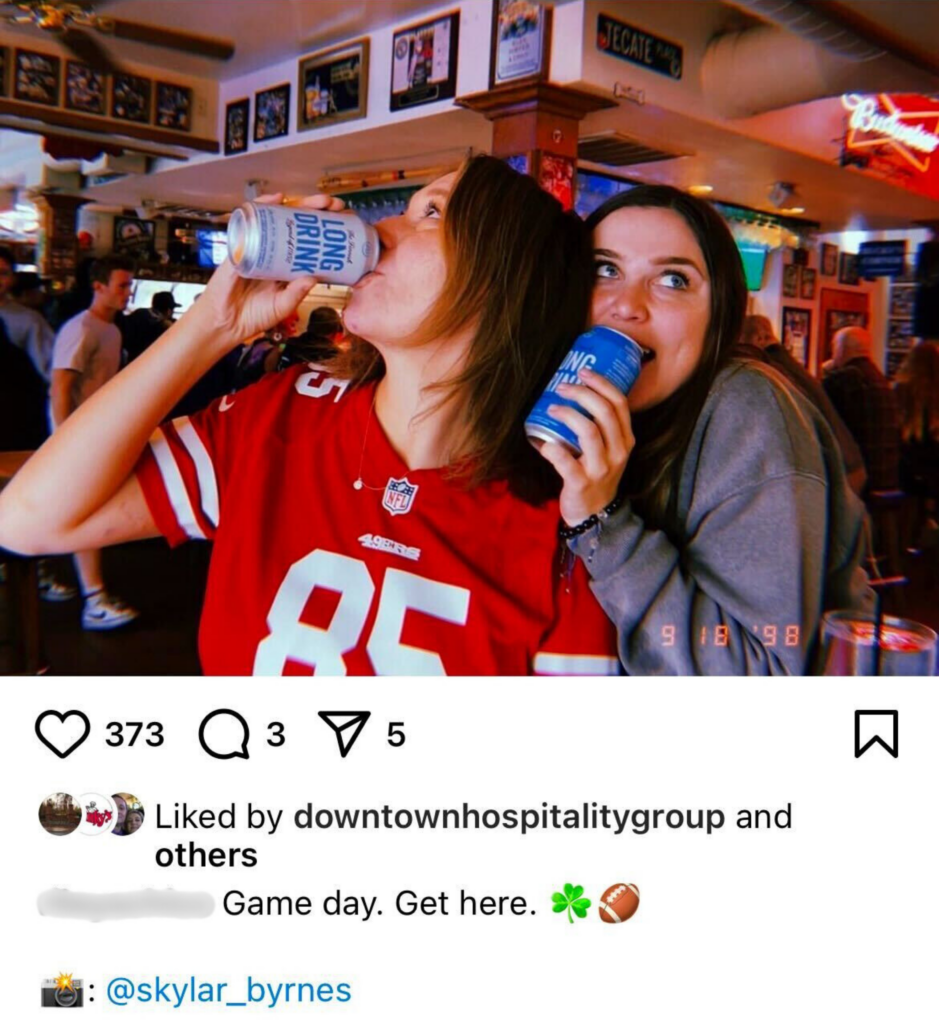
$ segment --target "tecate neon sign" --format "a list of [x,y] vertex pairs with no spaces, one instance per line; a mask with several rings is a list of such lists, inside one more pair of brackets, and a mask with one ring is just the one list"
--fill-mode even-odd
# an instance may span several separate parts
[[939,147],[939,136],[925,129],[922,124],[910,124],[907,119],[915,117],[936,116],[934,112],[921,113],[902,111],[895,106],[885,94],[881,97],[890,108],[887,112],[879,106],[877,98],[855,94],[842,95],[842,104],[851,114],[849,125],[853,131],[878,134],[921,152],[931,154]]

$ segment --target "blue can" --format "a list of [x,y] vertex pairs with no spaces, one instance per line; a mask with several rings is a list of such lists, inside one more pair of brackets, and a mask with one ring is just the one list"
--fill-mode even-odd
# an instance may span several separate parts
[[526,435],[537,448],[545,441],[561,444],[577,456],[582,452],[576,435],[565,425],[547,414],[550,405],[568,406],[575,409],[592,420],[592,416],[577,403],[556,393],[559,385],[577,383],[580,370],[586,368],[600,374],[615,385],[623,394],[627,394],[639,376],[642,360],[642,347],[627,335],[605,326],[596,326],[579,336],[533,408],[525,422]]

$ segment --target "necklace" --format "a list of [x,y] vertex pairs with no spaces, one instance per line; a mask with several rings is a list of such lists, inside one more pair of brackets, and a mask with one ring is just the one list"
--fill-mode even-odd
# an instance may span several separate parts
[[357,476],[352,485],[356,491],[360,491],[364,488],[373,491],[385,491],[386,486],[374,486],[363,483],[362,472],[363,468],[368,436],[377,397],[377,386],[376,386],[366,423],[360,460]]

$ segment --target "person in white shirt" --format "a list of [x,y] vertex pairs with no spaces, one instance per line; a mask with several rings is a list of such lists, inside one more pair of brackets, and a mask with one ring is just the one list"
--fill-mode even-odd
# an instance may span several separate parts
[[[90,307],[63,324],[55,340],[50,393],[50,419],[53,430],[60,426],[73,412],[116,374],[120,368],[122,345],[121,333],[114,322],[117,315],[125,309],[130,299],[133,280],[133,264],[122,257],[107,257],[96,261],[91,270],[93,299]],[[75,552],[75,561],[84,600],[81,625],[88,630],[110,630],[124,625],[137,617],[138,612],[107,592],[102,575],[100,549]]]

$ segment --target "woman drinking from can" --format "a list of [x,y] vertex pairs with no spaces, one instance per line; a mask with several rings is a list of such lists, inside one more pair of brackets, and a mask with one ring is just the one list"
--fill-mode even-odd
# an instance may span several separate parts
[[[492,157],[477,157],[413,195],[406,213],[377,224],[382,250],[376,268],[357,283],[344,314],[347,331],[361,339],[328,367],[294,366],[195,415],[158,426],[174,404],[219,357],[292,313],[314,281],[303,277],[288,284],[239,278],[229,262],[218,268],[201,299],[162,338],[89,401],[26,466],[0,497],[0,545],[27,552],[76,550],[163,534],[174,544],[193,537],[215,541],[199,635],[203,669],[210,674],[525,674],[531,672],[603,674],[617,671],[615,631],[589,591],[582,567],[559,573],[557,480],[523,437],[523,417],[587,319],[590,279],[589,239],[583,224],[535,184]],[[320,195],[305,201],[310,210],[339,211],[342,202]]]
[[865,607],[870,595],[861,567],[863,508],[846,483],[843,462],[832,432],[817,409],[770,367],[735,354],[746,308],[746,284],[733,237],[710,205],[667,186],[641,186],[610,199],[589,217],[596,263],[591,322],[625,332],[644,348],[644,365],[627,399],[594,373],[561,392],[588,411],[593,420],[567,407],[554,406],[554,414],[577,434],[584,455],[578,460],[557,444],[540,448],[564,480],[561,502],[565,539],[590,571],[593,590],[618,628],[621,660],[631,674],[802,674],[810,669],[824,609]]

